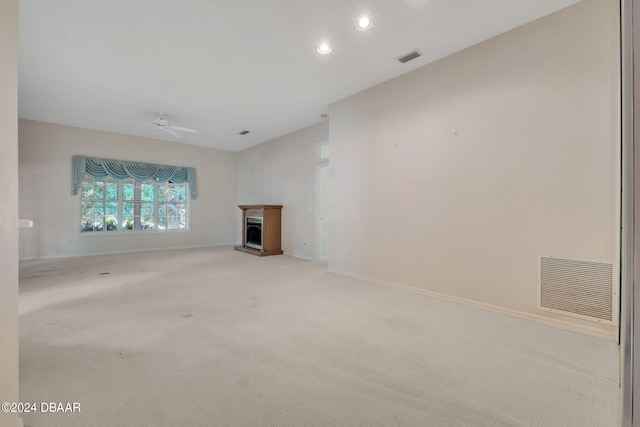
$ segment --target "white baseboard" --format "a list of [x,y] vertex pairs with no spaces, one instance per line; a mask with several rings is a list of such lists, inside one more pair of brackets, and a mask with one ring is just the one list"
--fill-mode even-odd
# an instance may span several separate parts
[[305,256],[290,252],[286,252],[285,250],[284,255],[293,257],[309,261],[317,261],[313,258]]
[[444,294],[414,287],[398,283],[375,278],[355,273],[329,268],[329,272],[349,277],[399,289],[420,294],[438,299],[465,305],[491,312],[530,321],[549,326],[609,341],[617,342],[617,335],[614,333],[609,333],[596,328],[572,323],[535,314],[507,308]]
[[28,261],[37,260],[54,259],[73,258],[87,256],[112,255],[132,253],[138,253],[151,252],[175,250],[188,249],[195,249],[216,247],[225,246],[231,246],[236,245],[233,243],[224,243],[220,244],[200,245],[177,246],[139,249],[129,249],[110,251],[86,252],[79,254],[50,255],[39,257],[28,257],[20,258],[19,261]]

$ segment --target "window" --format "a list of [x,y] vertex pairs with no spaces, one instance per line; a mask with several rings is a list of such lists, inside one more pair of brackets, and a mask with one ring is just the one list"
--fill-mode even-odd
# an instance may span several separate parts
[[324,140],[316,143],[316,163],[328,163],[329,161],[329,142],[328,140]]
[[157,182],[151,180],[139,181],[133,179],[117,180],[109,177],[101,178],[93,178],[85,176],[82,183],[81,202],[81,232],[147,231],[188,230],[188,183]]

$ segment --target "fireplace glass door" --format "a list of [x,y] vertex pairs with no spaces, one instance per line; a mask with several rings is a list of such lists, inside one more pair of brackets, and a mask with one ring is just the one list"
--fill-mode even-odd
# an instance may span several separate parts
[[263,217],[247,216],[246,219],[246,231],[246,247],[254,249],[261,250],[262,248],[262,229]]

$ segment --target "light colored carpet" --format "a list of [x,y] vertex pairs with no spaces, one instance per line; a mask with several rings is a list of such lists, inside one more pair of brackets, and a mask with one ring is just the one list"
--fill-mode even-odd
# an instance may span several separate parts
[[23,415],[26,427],[51,426],[274,426],[367,426],[479,426],[604,427],[617,425],[619,402],[617,348],[615,344],[326,272],[326,265],[283,256],[259,258],[221,247],[205,249],[22,262],[20,286],[21,400],[25,402],[79,402],[81,413],[36,413]]

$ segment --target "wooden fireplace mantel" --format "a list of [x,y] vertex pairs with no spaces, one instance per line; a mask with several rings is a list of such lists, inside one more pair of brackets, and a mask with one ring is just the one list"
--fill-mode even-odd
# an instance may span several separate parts
[[[281,247],[281,215],[282,205],[241,205],[237,206],[242,210],[242,245],[233,247],[234,249],[243,252],[258,256],[266,256],[283,254]],[[246,220],[247,216],[262,217],[262,249],[257,249],[247,247],[246,225]]]

